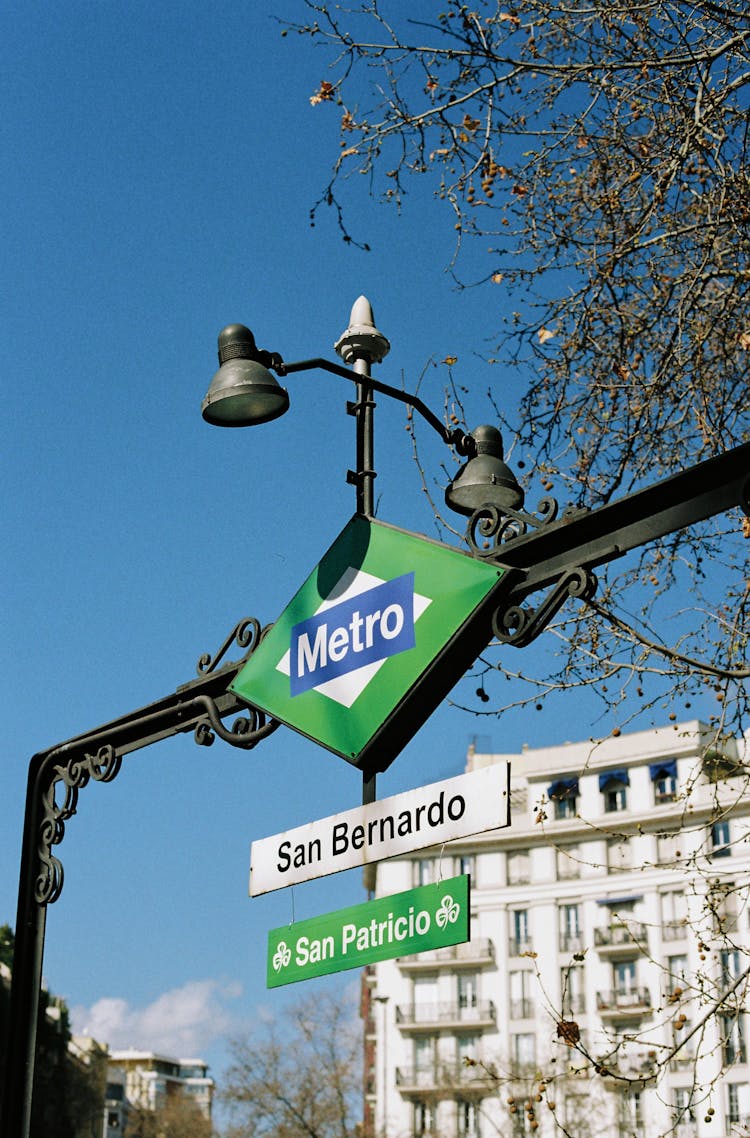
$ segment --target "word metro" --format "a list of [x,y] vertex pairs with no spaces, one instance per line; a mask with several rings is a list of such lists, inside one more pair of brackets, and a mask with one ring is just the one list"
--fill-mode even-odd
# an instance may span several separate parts
[[392,579],[320,611],[292,628],[290,645],[291,681],[291,695],[295,696],[339,676],[413,648],[415,644],[414,619],[414,572]]

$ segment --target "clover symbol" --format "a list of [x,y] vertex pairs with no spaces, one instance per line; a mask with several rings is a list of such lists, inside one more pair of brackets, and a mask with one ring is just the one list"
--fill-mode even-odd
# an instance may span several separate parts
[[278,943],[276,952],[272,960],[272,964],[275,971],[278,972],[289,964],[291,959],[291,951],[283,940]]
[[460,906],[449,893],[443,896],[440,908],[436,912],[435,918],[438,925],[442,930],[448,923],[454,924],[457,920],[460,912]]

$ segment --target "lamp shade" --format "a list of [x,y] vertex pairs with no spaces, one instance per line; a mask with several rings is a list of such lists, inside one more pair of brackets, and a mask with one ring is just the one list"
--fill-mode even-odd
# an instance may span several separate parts
[[471,433],[476,445],[476,454],[463,465],[445,492],[445,503],[456,512],[468,516],[484,506],[491,506],[503,511],[521,509],[524,501],[524,493],[512,472],[503,459],[503,447],[501,433],[493,426],[483,425]]
[[202,415],[207,422],[219,426],[240,427],[261,424],[274,419],[285,413],[289,406],[288,393],[258,358],[259,354],[252,333],[244,325],[234,324],[223,329],[219,336],[219,369],[214,376],[202,404]]

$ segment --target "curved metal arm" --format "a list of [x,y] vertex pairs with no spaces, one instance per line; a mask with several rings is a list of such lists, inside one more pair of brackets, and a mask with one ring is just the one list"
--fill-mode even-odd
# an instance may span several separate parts
[[[439,434],[444,443],[455,448],[458,454],[464,457],[473,456],[475,452],[475,443],[473,437],[458,428],[448,428],[419,397],[368,376],[365,381],[372,390],[410,406]],[[362,374],[323,358],[317,358],[289,363],[283,362],[279,356],[272,353],[270,357],[277,361],[270,366],[281,376],[300,371],[320,369],[347,379],[356,384],[361,384],[363,380]]]

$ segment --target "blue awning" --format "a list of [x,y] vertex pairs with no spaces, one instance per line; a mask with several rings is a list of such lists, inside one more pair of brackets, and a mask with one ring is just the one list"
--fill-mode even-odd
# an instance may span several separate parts
[[601,906],[609,906],[609,907],[638,902],[642,900],[642,895],[631,895],[627,896],[621,896],[610,898],[606,898],[597,900],[596,903]]
[[663,779],[670,778],[677,779],[677,764],[676,759],[668,759],[660,762],[649,765],[649,773],[652,782]]
[[547,796],[550,800],[577,797],[579,793],[579,781],[577,777],[572,778],[560,779],[554,782],[548,787]]
[[624,785],[629,785],[629,775],[627,769],[621,768],[608,771],[599,775],[599,788],[601,792],[611,783],[615,782]]

